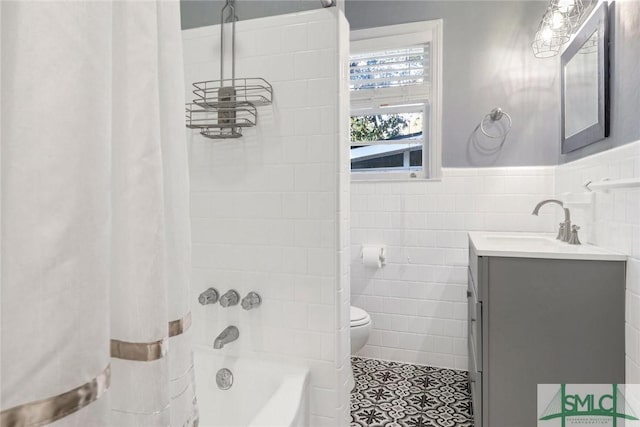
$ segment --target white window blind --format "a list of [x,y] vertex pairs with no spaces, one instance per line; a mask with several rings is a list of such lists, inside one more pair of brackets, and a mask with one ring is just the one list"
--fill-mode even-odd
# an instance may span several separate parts
[[350,84],[351,94],[353,101],[379,99],[383,102],[385,98],[392,102],[404,102],[414,100],[425,100],[429,98],[430,66],[430,42],[416,46],[406,47],[356,53],[350,56]]

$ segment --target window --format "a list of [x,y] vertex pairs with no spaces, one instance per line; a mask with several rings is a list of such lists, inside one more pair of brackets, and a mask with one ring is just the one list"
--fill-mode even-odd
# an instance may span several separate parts
[[386,108],[352,111],[350,131],[351,147],[351,170],[356,171],[411,171],[415,173],[422,171],[425,119],[424,104],[395,106]]
[[388,179],[431,178],[439,176],[440,166],[440,69],[442,21],[438,20],[355,31],[351,31],[350,80],[351,110],[350,135],[351,139],[351,169],[353,179]]

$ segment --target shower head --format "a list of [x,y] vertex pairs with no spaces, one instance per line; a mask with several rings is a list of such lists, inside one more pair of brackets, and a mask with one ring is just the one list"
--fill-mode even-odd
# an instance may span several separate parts
[[320,0],[321,3],[324,8],[330,7],[334,6],[334,0]]

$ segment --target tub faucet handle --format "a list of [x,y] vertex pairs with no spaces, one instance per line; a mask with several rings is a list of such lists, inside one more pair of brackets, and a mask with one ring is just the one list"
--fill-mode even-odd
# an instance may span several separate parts
[[250,310],[254,308],[256,308],[261,305],[261,298],[259,294],[255,292],[251,291],[253,292],[250,292],[242,299],[241,304],[242,308],[246,310]]
[[228,307],[230,306],[237,305],[240,299],[240,296],[237,291],[233,290],[230,290],[220,297],[220,305],[224,307]]
[[214,304],[218,301],[218,292],[215,288],[211,287],[206,290],[200,294],[198,300],[201,305]]

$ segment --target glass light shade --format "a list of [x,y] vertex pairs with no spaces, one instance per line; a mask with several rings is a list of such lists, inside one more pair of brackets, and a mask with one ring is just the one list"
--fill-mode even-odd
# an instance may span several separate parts
[[539,58],[546,58],[554,56],[558,54],[562,45],[569,41],[573,26],[566,16],[556,8],[550,5],[544,14],[532,44],[534,55]]
[[532,48],[534,53],[534,56],[538,58],[547,58],[555,56],[559,54],[560,49],[560,45],[554,45],[556,46],[549,45],[545,43],[539,38],[537,33],[536,38],[532,44]]
[[580,22],[584,12],[584,6],[582,0],[551,0],[549,8],[560,13],[571,23],[572,27],[576,28]]

